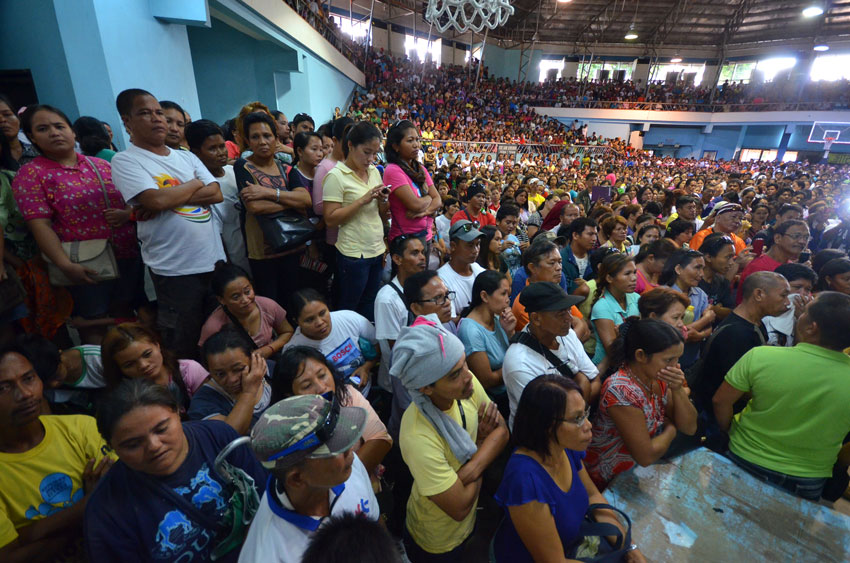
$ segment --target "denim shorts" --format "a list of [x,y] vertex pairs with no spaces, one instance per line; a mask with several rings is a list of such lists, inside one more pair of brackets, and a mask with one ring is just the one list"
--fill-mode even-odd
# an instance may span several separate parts
[[788,475],[765,468],[745,460],[730,451],[727,454],[729,458],[739,466],[760,480],[770,483],[791,493],[806,499],[814,501],[819,500],[827,480],[827,478],[815,478],[797,477]]

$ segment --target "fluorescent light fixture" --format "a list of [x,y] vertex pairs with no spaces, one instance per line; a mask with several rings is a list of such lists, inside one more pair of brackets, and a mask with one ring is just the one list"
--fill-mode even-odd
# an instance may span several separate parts
[[820,52],[824,52],[829,50],[829,46],[824,44],[818,44],[813,47],[813,50],[816,51]]
[[682,58],[678,56],[676,56],[670,59],[671,64],[672,63],[680,63],[682,62]]
[[818,5],[812,5],[807,7],[802,10],[802,15],[807,18],[810,18],[822,15],[824,11],[822,7]]

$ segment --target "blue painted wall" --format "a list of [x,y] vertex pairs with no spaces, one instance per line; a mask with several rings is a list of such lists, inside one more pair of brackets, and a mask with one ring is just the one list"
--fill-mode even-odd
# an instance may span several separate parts
[[[504,49],[492,44],[487,44],[484,48],[484,64],[489,70],[491,76],[501,77],[516,81],[518,77],[521,51],[518,49]],[[536,49],[531,52],[531,58],[527,72],[527,78],[531,81],[537,81],[539,77],[539,67],[540,63],[543,59],[543,51]]]
[[[67,63],[54,7],[52,0],[30,0],[26,1],[8,1],[0,2],[0,69],[30,69],[40,102],[60,107],[73,119],[79,116],[76,106],[76,100]],[[34,33],[33,22],[37,22],[38,33]]]

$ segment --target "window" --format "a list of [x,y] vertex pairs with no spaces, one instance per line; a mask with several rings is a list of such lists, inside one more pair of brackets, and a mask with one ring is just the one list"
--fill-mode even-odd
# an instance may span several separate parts
[[793,162],[797,160],[798,152],[796,151],[786,151],[783,156],[782,161],[785,162]]
[[701,84],[705,68],[705,64],[687,63],[667,63],[653,66],[650,81],[665,81],[669,72],[678,72],[680,81],[684,74],[695,73],[693,85],[697,85]]
[[439,66],[441,61],[442,39],[440,38],[429,41],[425,38],[415,38],[411,35],[406,35],[405,40],[405,52],[408,58],[412,61],[423,61],[430,60],[434,62]]
[[368,36],[368,41],[371,45],[371,32],[368,18],[362,20],[354,19],[344,16],[333,14],[329,17],[333,20],[343,33],[348,35],[358,43],[363,43]]
[[796,65],[796,58],[792,57],[776,57],[759,61],[756,66],[756,69],[763,72],[765,82],[770,82],[775,78],[777,74],[785,70],[792,68]]
[[[777,154],[777,149],[745,149],[747,148],[741,150],[740,156],[739,160],[743,162],[750,161],[772,161],[776,160]],[[794,153],[795,159],[796,157],[796,153]]]
[[811,81],[833,81],[841,79],[850,79],[850,55],[825,55],[816,57],[812,64],[810,75]]
[[634,71],[635,65],[635,61],[629,62],[611,62],[601,61],[603,62],[585,63],[579,63],[578,68],[577,77],[581,80],[594,80],[598,78],[600,70],[608,70],[609,79],[613,78],[617,70],[625,70],[625,80],[630,80]]
[[726,81],[735,82],[742,82],[746,83],[750,80],[752,73],[756,66],[756,62],[741,62],[737,63],[731,63],[723,65],[719,78],[719,85]]
[[558,60],[542,60],[539,65],[540,72],[539,75],[539,81],[544,82],[547,78],[551,70],[556,70],[556,79],[560,79],[562,76],[562,72],[565,66],[565,61],[563,58]]

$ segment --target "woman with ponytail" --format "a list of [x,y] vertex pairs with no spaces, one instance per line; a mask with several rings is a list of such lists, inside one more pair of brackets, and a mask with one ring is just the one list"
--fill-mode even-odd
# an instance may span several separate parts
[[600,490],[604,489],[613,477],[639,464],[646,467],[664,456],[678,431],[691,436],[697,432],[697,413],[683,386],[685,378],[678,361],[684,350],[684,342],[680,331],[660,320],[629,317],[619,326],[619,335],[610,348],[609,375],[603,384],[597,412],[593,420],[593,435],[585,461],[589,475]]
[[390,190],[390,201],[391,226],[388,239],[391,241],[396,237],[403,234],[417,236],[427,245],[433,238],[432,216],[442,207],[441,199],[428,172],[417,160],[420,144],[419,132],[412,122],[404,120],[391,127],[388,131],[384,150],[387,162],[383,177],[384,183]]
[[604,360],[609,349],[617,336],[617,328],[627,317],[639,315],[638,302],[640,296],[635,291],[637,282],[636,267],[633,258],[622,252],[606,256],[600,265],[596,288],[593,295],[591,314],[591,322],[596,340],[596,346],[593,361],[597,366]]

